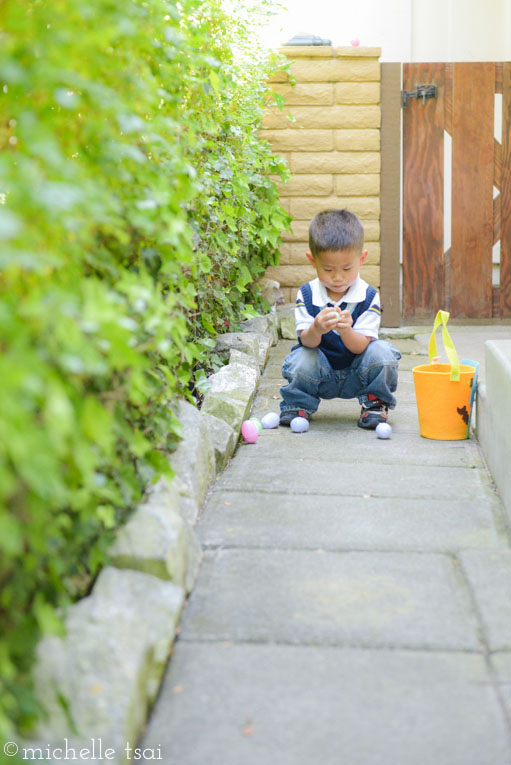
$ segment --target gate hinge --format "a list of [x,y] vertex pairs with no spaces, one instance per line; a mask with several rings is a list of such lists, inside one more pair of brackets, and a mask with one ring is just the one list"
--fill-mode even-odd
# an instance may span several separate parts
[[411,98],[422,99],[424,105],[426,99],[431,98],[436,98],[438,93],[438,89],[436,85],[417,85],[415,91],[401,91],[402,107],[406,108],[408,99]]

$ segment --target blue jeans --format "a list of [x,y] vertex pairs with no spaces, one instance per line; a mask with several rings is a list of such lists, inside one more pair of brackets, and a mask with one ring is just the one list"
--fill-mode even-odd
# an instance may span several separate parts
[[365,351],[357,356],[347,368],[340,370],[334,370],[323,352],[318,348],[309,348],[301,346],[292,350],[285,359],[282,368],[282,374],[290,383],[280,388],[283,400],[280,405],[282,412],[302,409],[311,414],[317,410],[321,399],[346,398],[358,398],[362,406],[369,403],[369,394],[374,395],[394,410],[397,402],[393,394],[397,387],[398,375],[398,361],[402,354],[387,341],[376,340],[369,343]]

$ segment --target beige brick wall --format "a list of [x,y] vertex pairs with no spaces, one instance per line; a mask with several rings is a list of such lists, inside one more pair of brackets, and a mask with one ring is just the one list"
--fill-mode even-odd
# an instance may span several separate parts
[[314,277],[315,273],[305,257],[308,246],[308,226],[312,217],[321,210],[346,207],[359,215],[364,226],[368,257],[361,273],[366,280],[378,288],[380,281],[380,125],[381,121],[379,48],[304,47],[286,47],[280,50],[291,60],[290,70],[297,83],[291,86],[286,72],[277,72],[271,84],[272,88],[285,99],[284,111],[268,108],[263,121],[263,135],[287,163],[291,174],[286,185],[279,184],[282,205],[293,215],[292,231],[284,233],[279,266],[268,269],[267,276],[280,281],[286,302],[294,302],[297,289],[305,281]]

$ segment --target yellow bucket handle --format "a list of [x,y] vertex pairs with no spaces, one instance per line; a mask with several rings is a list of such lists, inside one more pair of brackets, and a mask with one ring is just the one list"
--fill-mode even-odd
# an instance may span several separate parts
[[438,327],[442,324],[442,338],[445,351],[451,366],[451,370],[450,381],[460,381],[459,359],[454,345],[447,329],[447,324],[450,314],[448,311],[439,310],[435,319],[433,328],[429,342],[428,350],[430,363],[437,357],[437,351],[436,338],[435,334]]

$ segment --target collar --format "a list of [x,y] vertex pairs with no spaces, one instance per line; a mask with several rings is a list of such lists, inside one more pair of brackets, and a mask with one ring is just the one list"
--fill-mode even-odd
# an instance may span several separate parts
[[335,302],[328,296],[327,290],[323,283],[317,278],[311,281],[312,297],[312,304],[323,307],[330,303],[337,306],[344,302],[349,304],[362,302],[365,298],[368,285],[358,274],[356,279],[341,299]]

